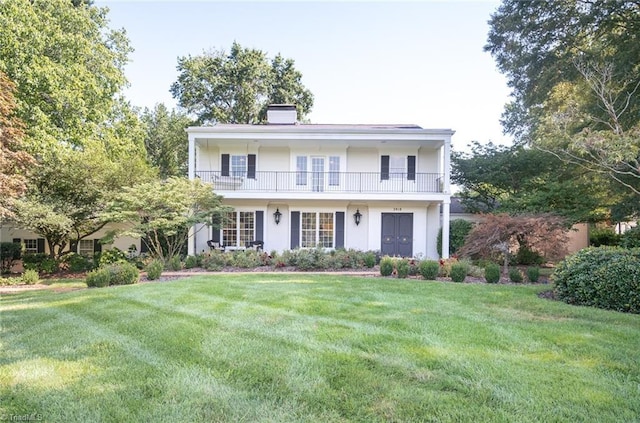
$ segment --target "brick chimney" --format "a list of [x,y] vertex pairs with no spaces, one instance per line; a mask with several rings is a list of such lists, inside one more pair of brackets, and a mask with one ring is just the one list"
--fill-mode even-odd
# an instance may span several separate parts
[[270,124],[289,125],[293,125],[297,123],[297,113],[295,105],[287,104],[272,104],[268,106],[267,115],[267,123]]

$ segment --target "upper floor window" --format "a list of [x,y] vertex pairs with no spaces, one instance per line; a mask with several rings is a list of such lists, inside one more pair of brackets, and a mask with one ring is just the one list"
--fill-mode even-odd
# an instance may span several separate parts
[[221,154],[221,176],[245,177],[251,179],[256,179],[256,154],[240,155]]
[[340,185],[340,156],[330,156],[329,159],[329,186],[336,186]]
[[296,185],[307,185],[307,156],[296,156]]
[[407,156],[389,155],[383,155],[381,158],[381,169],[380,176],[381,180],[400,179],[415,180],[416,178],[416,156],[412,155]]
[[245,177],[247,172],[247,157],[243,155],[231,155],[231,176]]

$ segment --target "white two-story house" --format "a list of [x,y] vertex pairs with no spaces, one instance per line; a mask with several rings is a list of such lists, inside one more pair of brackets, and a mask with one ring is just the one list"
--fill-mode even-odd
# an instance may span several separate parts
[[215,192],[223,197],[223,202],[235,210],[223,219],[214,216],[211,224],[194,231],[188,247],[190,254],[208,251],[208,240],[232,249],[243,248],[251,241],[263,241],[265,251],[322,247],[328,249],[345,247],[361,250],[379,250],[383,255],[437,258],[436,240],[440,225],[440,209],[442,205],[443,252],[448,251],[450,188],[450,154],[452,129],[426,129],[413,125],[333,125],[297,123],[295,107],[288,105],[273,105],[268,110],[268,124],[256,125],[230,124],[187,128],[189,143],[189,177],[213,183]]

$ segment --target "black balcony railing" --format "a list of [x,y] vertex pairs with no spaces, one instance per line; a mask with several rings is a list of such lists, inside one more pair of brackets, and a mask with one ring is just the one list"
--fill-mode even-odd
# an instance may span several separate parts
[[417,173],[409,175],[405,173],[392,173],[383,175],[375,172],[304,172],[270,171],[255,172],[255,178],[249,178],[244,174],[232,174],[228,176],[223,176],[220,171],[196,171],[195,175],[203,181],[212,183],[216,191],[276,192],[360,193],[439,193],[443,191],[443,175],[436,173]]

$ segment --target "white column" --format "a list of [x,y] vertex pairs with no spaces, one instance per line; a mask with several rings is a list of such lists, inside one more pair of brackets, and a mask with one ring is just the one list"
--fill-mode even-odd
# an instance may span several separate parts
[[442,258],[446,259],[449,258],[449,243],[450,211],[450,199],[448,198],[442,202],[442,243],[441,248],[442,254]]
[[451,189],[450,185],[451,163],[451,138],[450,136],[445,139],[443,155],[443,170],[444,174],[443,193],[445,197],[442,204],[442,258],[449,258],[449,245],[450,213],[450,203]]
[[[189,133],[188,138],[188,176],[189,180],[195,179],[196,161],[195,136]],[[191,227],[189,230],[187,246],[188,251],[188,255],[195,255],[196,249],[195,247],[196,243],[196,232],[194,227]]]

